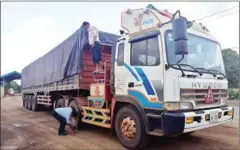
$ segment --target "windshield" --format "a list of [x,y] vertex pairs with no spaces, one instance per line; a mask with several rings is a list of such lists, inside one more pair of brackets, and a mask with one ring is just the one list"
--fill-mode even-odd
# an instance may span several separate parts
[[[195,68],[202,68],[220,71],[221,73],[225,74],[225,73],[222,56],[220,46],[217,42],[191,34],[188,34],[188,48],[189,54],[184,56],[184,59],[179,63],[182,64],[187,64],[192,66]],[[176,64],[182,57],[182,55],[175,55],[172,35],[172,31],[167,31],[165,35],[166,47],[167,59],[169,64]],[[190,66],[184,66],[186,67],[181,67],[185,70],[194,70],[189,67]]]

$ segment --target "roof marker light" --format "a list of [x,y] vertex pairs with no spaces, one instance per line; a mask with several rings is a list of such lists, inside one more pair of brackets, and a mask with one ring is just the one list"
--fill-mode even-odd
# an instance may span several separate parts
[[131,9],[127,9],[126,14],[132,14],[132,13]]

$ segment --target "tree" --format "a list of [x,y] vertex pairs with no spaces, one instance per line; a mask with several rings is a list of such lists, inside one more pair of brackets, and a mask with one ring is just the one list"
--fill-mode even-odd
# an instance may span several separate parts
[[240,71],[239,54],[237,52],[231,49],[223,49],[222,52],[225,68],[226,73],[228,81],[229,81],[229,88],[239,88],[239,84],[240,80],[239,77],[240,77],[239,73],[240,75]]
[[12,81],[8,83],[10,84],[7,85],[8,88],[12,88],[14,91],[18,91],[19,87],[19,86],[16,81]]

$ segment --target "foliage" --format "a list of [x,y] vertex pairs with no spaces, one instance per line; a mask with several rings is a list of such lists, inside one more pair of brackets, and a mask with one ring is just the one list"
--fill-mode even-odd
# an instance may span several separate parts
[[229,99],[231,100],[236,99],[240,99],[240,89],[229,89]]
[[239,77],[240,79],[240,69],[239,58],[239,54],[235,51],[231,49],[225,49],[223,50],[222,51],[222,52],[225,68],[226,73],[229,84],[229,88],[240,88],[239,84],[240,80]]
[[20,87],[16,81],[10,81],[12,82],[8,83],[7,87],[10,88],[11,88],[15,91],[19,92],[20,91]]

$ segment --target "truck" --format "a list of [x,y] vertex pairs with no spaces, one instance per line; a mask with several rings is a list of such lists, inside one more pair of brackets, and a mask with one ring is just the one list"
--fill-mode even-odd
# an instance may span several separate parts
[[55,108],[73,106],[81,115],[79,122],[80,126],[89,124],[107,128],[111,131],[116,134],[121,144],[128,149],[136,149],[145,148],[151,136],[168,136],[189,134],[195,131],[202,129],[216,126],[233,120],[234,108],[227,105],[228,97],[228,82],[226,76],[220,45],[205,26],[195,21],[191,21],[181,15],[181,11],[177,11],[173,14],[165,10],[159,10],[151,4],[146,7],[138,9],[128,9],[121,13],[121,26],[120,35],[99,31],[101,47],[102,59],[104,68],[104,72],[94,72],[94,66],[90,50],[84,46],[87,42],[82,42],[79,37],[83,36],[78,30],[71,36],[48,53],[27,66],[22,71],[22,90],[23,106],[28,109],[34,111],[40,110],[46,107],[50,107]]

